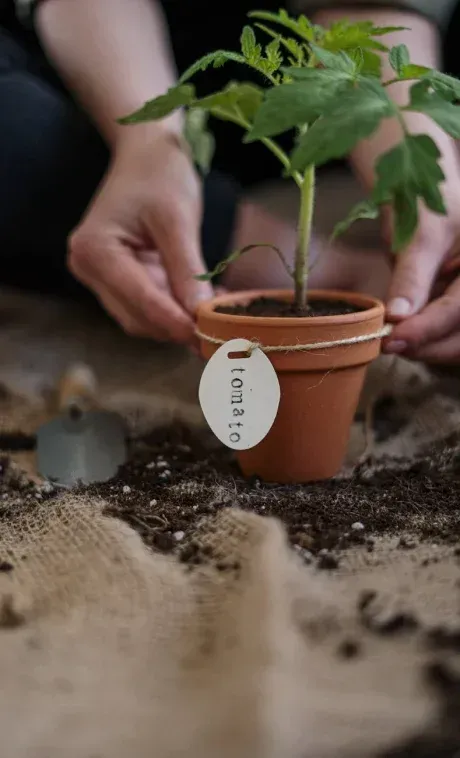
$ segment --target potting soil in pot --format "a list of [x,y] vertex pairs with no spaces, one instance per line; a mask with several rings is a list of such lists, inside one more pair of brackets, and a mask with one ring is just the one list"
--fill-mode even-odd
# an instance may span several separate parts
[[359,460],[334,481],[300,487],[275,487],[241,480],[230,456],[208,433],[176,424],[136,440],[132,460],[111,483],[70,493],[35,484],[5,457],[1,465],[0,600],[0,725],[5,755],[21,758],[31,755],[160,758],[185,755],[189,758],[295,758],[349,757],[454,758],[460,749],[458,714],[460,687],[460,505],[460,396],[458,379],[436,379],[401,362],[395,373],[371,376],[371,394],[379,388],[371,434],[364,452],[361,420],[355,426],[350,455]]
[[342,301],[337,301],[317,300],[310,303],[306,309],[300,309],[293,303],[279,301],[279,300],[262,297],[252,301],[247,305],[239,305],[230,307],[220,306],[216,308],[216,312],[237,315],[241,315],[257,317],[283,317],[288,318],[303,317],[336,316],[359,312],[359,308]]

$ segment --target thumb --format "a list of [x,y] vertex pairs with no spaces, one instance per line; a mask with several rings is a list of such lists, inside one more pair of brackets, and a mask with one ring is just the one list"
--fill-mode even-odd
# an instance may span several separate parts
[[387,298],[387,316],[396,321],[400,320],[418,313],[427,303],[442,260],[442,255],[432,246],[418,243],[414,243],[403,253],[398,256],[393,274],[389,292]]

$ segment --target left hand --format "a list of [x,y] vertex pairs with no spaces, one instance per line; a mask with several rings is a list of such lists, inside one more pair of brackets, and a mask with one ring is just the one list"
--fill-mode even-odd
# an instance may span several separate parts
[[460,277],[455,264],[456,256],[460,251],[460,186],[452,199],[448,216],[440,217],[423,210],[417,235],[410,247],[402,254],[396,262],[387,299],[387,318],[395,323],[394,331],[384,344],[384,352],[399,354],[411,359],[433,363],[460,363]]

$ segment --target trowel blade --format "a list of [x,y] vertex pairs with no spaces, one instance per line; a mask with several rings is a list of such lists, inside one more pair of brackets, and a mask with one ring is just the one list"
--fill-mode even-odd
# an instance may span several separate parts
[[126,442],[126,431],[123,423],[119,416],[108,412],[93,411],[84,414],[77,419],[67,415],[56,419],[41,427],[37,434],[37,461],[39,473],[46,478],[66,486],[104,482],[115,476],[120,466],[126,462],[127,455]]

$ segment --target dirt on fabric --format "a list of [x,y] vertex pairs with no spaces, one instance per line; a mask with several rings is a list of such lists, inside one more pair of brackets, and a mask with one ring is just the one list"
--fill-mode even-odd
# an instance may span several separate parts
[[314,300],[310,302],[306,308],[302,309],[292,303],[283,302],[275,299],[262,297],[255,300],[246,305],[224,306],[220,306],[215,310],[219,313],[223,313],[231,315],[240,315],[258,317],[270,317],[293,318],[305,317],[310,318],[325,316],[335,316],[349,314],[359,312],[361,309],[344,301]]
[[[133,529],[152,553],[177,559],[190,577],[209,567],[230,581],[244,570],[239,561],[215,548],[211,537],[221,515],[234,509],[279,521],[309,575],[333,590],[332,610],[312,608],[303,633],[320,655],[328,655],[330,683],[346,669],[350,682],[356,681],[365,698],[389,689],[389,680],[409,659],[420,681],[420,691],[429,693],[435,704],[434,717],[427,720],[422,729],[390,749],[370,754],[368,758],[457,758],[460,748],[460,614],[458,604],[460,581],[460,437],[456,421],[457,383],[428,388],[421,382],[411,382],[403,401],[390,393],[382,396],[375,405],[373,419],[374,450],[334,480],[292,487],[242,479],[231,452],[222,447],[207,430],[177,422],[131,439],[130,461],[111,482],[76,489],[71,503],[101,503],[102,514]],[[6,530],[58,505],[67,495],[59,487],[30,478],[7,452],[0,460],[0,521]],[[0,610],[0,630],[21,630],[25,620],[14,604],[5,601]],[[0,578],[14,582],[18,570],[17,557],[0,553]],[[11,449],[31,449],[31,438],[18,432],[0,438]],[[445,418],[451,419],[450,433],[431,437],[430,419],[434,417],[433,428],[448,428]],[[403,441],[409,440],[412,455],[396,455]],[[366,679],[362,671],[377,664],[376,678]],[[28,554],[19,557],[27,564]]]

